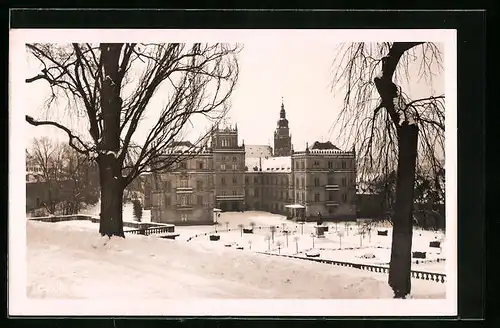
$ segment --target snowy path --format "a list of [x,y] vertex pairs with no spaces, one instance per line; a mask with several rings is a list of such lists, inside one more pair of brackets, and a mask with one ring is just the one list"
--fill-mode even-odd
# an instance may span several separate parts
[[[108,243],[93,230],[40,222],[27,222],[28,253],[28,277],[27,292],[29,297],[42,298],[143,298],[312,298],[327,299],[392,298],[392,292],[386,282],[386,275],[304,261],[272,257],[233,249],[205,247],[194,244],[141,236],[129,236],[125,239],[111,239]],[[412,280],[414,298],[445,298],[444,284]]]

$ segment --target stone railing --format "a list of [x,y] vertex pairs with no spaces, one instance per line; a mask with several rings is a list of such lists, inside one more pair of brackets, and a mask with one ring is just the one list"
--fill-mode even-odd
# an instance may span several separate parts
[[[265,252],[257,252],[260,254],[270,255],[311,261],[333,265],[348,267],[374,272],[387,273],[389,272],[389,266],[382,266],[367,264],[356,263],[340,261],[331,260],[318,258],[305,257],[289,255],[284,255],[276,254]],[[446,283],[446,275],[441,273],[418,271],[411,270],[411,277],[416,279],[429,280],[442,283]]]
[[175,228],[176,227],[172,226],[162,226],[160,227],[156,227],[144,228],[132,230],[125,231],[125,233],[132,234],[144,235],[147,236],[155,234],[163,234],[174,235],[178,236],[180,234],[174,234]]
[[69,221],[84,220],[88,220],[94,222],[96,219],[98,223],[98,218],[95,217],[90,215],[76,214],[74,215],[63,215],[55,216],[37,217],[29,218],[27,219],[31,221],[50,222],[52,223],[57,222]]
[[[175,225],[171,224],[166,224],[150,222],[123,222],[123,227],[134,228],[136,229],[132,230],[125,230],[124,233],[145,235],[147,236],[153,234],[168,234],[173,236],[177,236],[180,234],[175,234]],[[27,218],[31,221],[49,222],[51,223],[69,221],[80,221],[85,220],[90,221],[93,223],[98,223],[100,219],[96,216],[80,214],[75,215],[71,215],[51,216],[45,217]]]

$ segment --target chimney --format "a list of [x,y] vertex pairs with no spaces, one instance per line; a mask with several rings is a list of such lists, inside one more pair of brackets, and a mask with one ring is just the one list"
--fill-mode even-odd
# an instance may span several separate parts
[[259,157],[259,171],[262,171],[261,161],[261,157]]

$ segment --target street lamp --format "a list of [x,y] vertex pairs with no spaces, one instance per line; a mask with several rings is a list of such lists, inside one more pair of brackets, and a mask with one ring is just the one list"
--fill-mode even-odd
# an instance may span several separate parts
[[312,248],[314,249],[315,248],[314,237],[315,237],[314,233],[311,233],[312,241]]

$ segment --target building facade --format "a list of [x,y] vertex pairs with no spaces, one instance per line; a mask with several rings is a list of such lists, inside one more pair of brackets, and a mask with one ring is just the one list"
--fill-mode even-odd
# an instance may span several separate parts
[[329,142],[315,142],[311,148],[306,144],[305,151],[294,151],[291,145],[291,138],[283,104],[275,133],[274,156],[269,146],[247,146],[238,142],[238,127],[215,128],[209,145],[192,157],[180,162],[178,167],[171,172],[150,174],[145,197],[151,210],[151,221],[180,224],[200,224],[213,222],[213,209],[218,208],[224,211],[235,211],[252,210],[265,211],[289,216],[290,212],[286,205],[299,204],[305,206],[305,219],[314,220],[320,215],[324,220],[343,220],[356,218],[356,178],[355,151],[342,151]]

